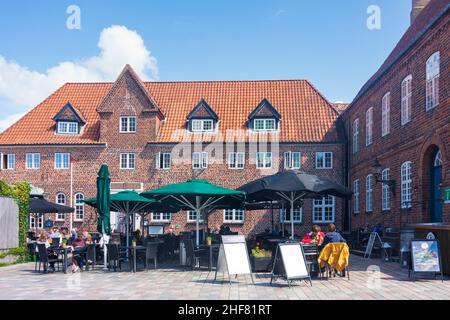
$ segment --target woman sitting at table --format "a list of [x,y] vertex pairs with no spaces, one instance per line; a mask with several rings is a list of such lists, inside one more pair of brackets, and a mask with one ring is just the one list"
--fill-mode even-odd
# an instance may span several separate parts
[[86,250],[86,243],[84,239],[83,238],[83,234],[79,232],[77,238],[73,240],[72,244],[73,248],[73,263],[72,272],[76,272],[80,270],[83,266],[84,262],[84,254]]
[[140,246],[144,245],[144,239],[140,230],[141,229],[137,229],[135,232],[135,237],[136,243],[139,247]]
[[[51,245],[48,237],[46,233],[45,232],[41,232],[36,242],[37,245],[44,243],[47,250]],[[48,253],[48,256],[49,260],[57,259],[57,255],[52,251],[50,250],[46,253]],[[54,262],[49,262],[49,270],[50,272],[54,272],[55,271]],[[38,250],[38,248],[36,245],[36,252],[40,252]]]
[[323,242],[325,237],[325,235],[321,230],[320,226],[316,225],[314,225],[309,233],[305,235],[305,236],[301,242],[303,244],[316,244],[320,246]]

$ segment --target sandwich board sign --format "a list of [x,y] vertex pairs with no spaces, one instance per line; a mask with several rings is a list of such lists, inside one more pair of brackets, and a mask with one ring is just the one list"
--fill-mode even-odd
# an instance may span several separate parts
[[227,236],[222,236],[222,243],[220,246],[218,259],[216,271],[215,276],[215,281],[217,278],[217,273],[228,273],[230,283],[231,285],[231,276],[233,275],[237,277],[239,275],[250,275],[253,280],[248,252],[245,237],[241,235],[231,235]]
[[373,249],[376,239],[380,244],[381,248],[383,248],[383,243],[378,233],[374,232],[373,231],[370,235],[366,249],[364,256],[365,259],[370,259]]
[[296,242],[288,242],[286,243],[280,243],[277,248],[274,260],[272,273],[271,280],[270,284],[279,277],[285,278],[288,282],[289,288],[292,281],[298,280],[302,280],[309,281],[312,287],[312,283],[308,268],[307,267],[306,260],[303,249],[300,243]]
[[413,280],[415,281],[417,273],[419,275],[430,274],[435,276],[440,273],[443,282],[442,258],[441,257],[439,243],[437,239],[430,239],[418,240],[416,239],[411,241],[411,248],[412,270]]

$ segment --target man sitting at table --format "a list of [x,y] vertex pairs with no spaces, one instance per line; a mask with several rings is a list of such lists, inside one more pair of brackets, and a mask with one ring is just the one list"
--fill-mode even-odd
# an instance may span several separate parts
[[79,232],[77,238],[73,240],[72,245],[74,249],[73,252],[74,264],[72,270],[72,272],[76,272],[82,268],[84,263],[84,253],[86,249],[85,239],[84,241],[83,236],[83,234]]
[[341,234],[336,231],[336,227],[334,224],[330,224],[328,227],[328,231],[325,236],[324,240],[321,246],[324,247],[328,244],[331,243],[342,243],[342,242],[346,243],[346,241],[342,236]]

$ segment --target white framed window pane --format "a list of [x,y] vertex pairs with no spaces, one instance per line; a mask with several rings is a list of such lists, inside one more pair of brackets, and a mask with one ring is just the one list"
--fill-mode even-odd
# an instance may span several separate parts
[[208,153],[204,152],[202,154],[202,168],[204,169],[208,168]]
[[354,213],[359,213],[360,211],[359,201],[360,201],[359,181],[360,180],[355,180],[353,185],[354,197]]
[[[284,209],[280,209],[280,215],[283,223],[291,223],[291,212],[290,208],[286,208]],[[296,223],[301,223],[302,221],[302,208],[297,208],[299,207],[295,208],[294,207],[293,218],[293,222]]]
[[[382,210],[386,211],[389,210],[390,210],[390,189],[388,184],[387,183],[383,183],[382,186]],[[390,170],[388,169],[386,169],[382,171],[382,180],[387,181],[390,179]]]
[[121,120],[121,132],[127,132],[128,126],[128,118],[124,117],[122,117]]
[[373,210],[373,177],[374,176],[370,175],[366,177],[366,212],[372,212]]
[[390,93],[388,93],[383,97],[382,102],[382,136],[385,136],[390,133]]
[[412,92],[412,76],[410,75],[404,79],[402,83],[401,92],[401,124],[404,125],[411,121],[411,114]]
[[359,119],[356,119],[353,123],[353,134],[352,149],[354,154],[358,152],[359,134]]
[[373,108],[371,108],[366,111],[366,146],[371,145],[373,141]]
[[192,164],[194,169],[200,169],[201,167],[201,157],[200,153],[196,152],[195,151],[192,155]]
[[231,222],[240,223],[244,222],[244,210],[234,209],[225,209],[224,212],[224,222]]
[[313,202],[313,223],[330,223],[334,222],[335,204],[335,200],[333,196],[328,196],[321,199],[314,199]]
[[259,131],[260,130],[265,130],[265,121],[262,119],[255,119],[254,122],[254,129]]
[[8,154],[7,156],[7,160],[6,169],[10,170],[14,170],[15,168],[15,154]]
[[401,202],[402,200],[401,207],[404,208],[411,208],[412,206],[412,181],[411,162],[407,162],[403,163],[401,167]]
[[[190,222],[196,222],[197,220],[197,216],[196,211],[192,210],[188,210],[190,211],[187,211],[187,221]],[[199,217],[199,222],[203,222],[202,216]]]
[[85,208],[83,200],[84,200],[84,195],[80,193],[77,193],[75,196],[75,220],[80,221],[84,220],[84,210]]
[[265,124],[265,129],[268,130],[275,130],[275,119],[266,119]]
[[211,120],[203,120],[203,131],[212,131],[213,129],[213,121]]

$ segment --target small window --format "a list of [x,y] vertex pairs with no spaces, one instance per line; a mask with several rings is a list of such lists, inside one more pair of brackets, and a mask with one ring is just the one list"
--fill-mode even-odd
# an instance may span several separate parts
[[410,161],[406,161],[408,162],[403,163],[401,167],[401,207],[404,209],[411,208],[412,206],[412,162]]
[[1,158],[1,166],[0,170],[14,170],[15,168],[15,154],[0,154]]
[[237,170],[244,169],[245,165],[245,153],[243,152],[230,152],[229,155],[229,169],[233,169]]
[[272,153],[270,152],[258,152],[256,155],[256,167],[259,169],[271,169],[272,167]]
[[208,167],[208,153],[204,152],[194,152],[192,155],[192,163],[193,169],[207,169]]
[[332,196],[327,196],[321,199],[313,199],[313,223],[333,223],[335,219],[335,198]]
[[38,153],[27,153],[26,156],[26,169],[30,169],[35,170],[40,169],[40,154]]
[[84,200],[85,198],[83,194],[81,193],[76,193],[75,196],[75,221],[76,221],[80,222],[84,220],[85,208]]
[[392,94],[388,93],[383,97],[382,102],[382,135],[383,137],[389,134],[390,132],[390,105],[391,95]]
[[353,154],[356,154],[358,152],[359,140],[359,119],[355,119],[353,123],[353,135],[352,146],[352,150]]
[[366,212],[372,212],[373,210],[373,175],[368,175],[366,178]]
[[79,132],[79,124],[76,122],[66,122],[60,121],[62,122],[58,122],[57,128],[57,132],[58,134],[77,135]]
[[134,170],[135,168],[135,154],[133,153],[122,153],[120,156],[120,168],[123,170]]
[[43,229],[43,215],[31,214],[30,215],[30,221],[29,219],[30,225],[30,229]]
[[[197,215],[196,211],[192,210],[188,210],[190,211],[187,211],[187,221],[188,223],[192,223],[197,221]],[[203,223],[203,214],[201,214],[201,216],[199,218],[199,222],[202,223]]]
[[354,214],[359,214],[360,212],[360,194],[359,179],[355,180],[353,184],[354,200]]
[[[56,196],[56,202],[57,204],[65,206],[66,204],[66,195],[63,193],[58,193]],[[64,213],[57,213],[56,216],[56,220],[59,221],[64,221],[66,217],[66,214]]]
[[366,146],[368,146],[372,144],[373,142],[373,108],[369,108],[366,112]]
[[244,223],[245,219],[245,212],[244,210],[236,209],[225,209],[224,212],[224,223]]
[[55,153],[55,169],[61,170],[62,169],[69,169],[70,165],[70,154],[68,153]]
[[158,153],[156,157],[156,168],[162,170],[169,170],[171,167],[171,153]]
[[120,120],[120,132],[123,133],[135,133],[137,128],[137,124],[135,115],[130,117],[121,117]]
[[[280,209],[280,212],[281,222],[287,223],[291,223],[291,212],[290,208],[286,208],[284,209]],[[302,208],[294,208],[293,215],[293,222],[296,223],[302,223]]]
[[412,75],[408,75],[402,82],[401,87],[401,124],[404,125],[411,121],[412,105]]
[[170,213],[163,213],[157,212],[159,213],[154,212],[156,213],[152,213],[151,220],[157,222],[171,222],[172,218],[172,214]]
[[255,119],[254,122],[254,130],[257,131],[273,131],[277,130],[276,125],[276,120],[274,119]]
[[[387,183],[383,183],[382,186],[382,210],[385,211],[389,211],[390,209],[390,188],[388,184]],[[390,170],[391,169],[387,168],[382,171],[382,180],[386,181],[390,180]]]
[[440,52],[436,52],[427,60],[426,67],[426,110],[428,111],[436,107],[439,103],[439,89],[440,67]]
[[301,167],[301,153],[299,152],[285,152],[284,155],[284,159],[285,169],[294,169],[292,170],[300,169]]
[[316,152],[316,169],[332,169],[333,167],[333,156],[332,152]]
[[194,132],[210,132],[214,130],[214,121],[211,119],[193,119],[195,120],[191,120],[191,130]]

